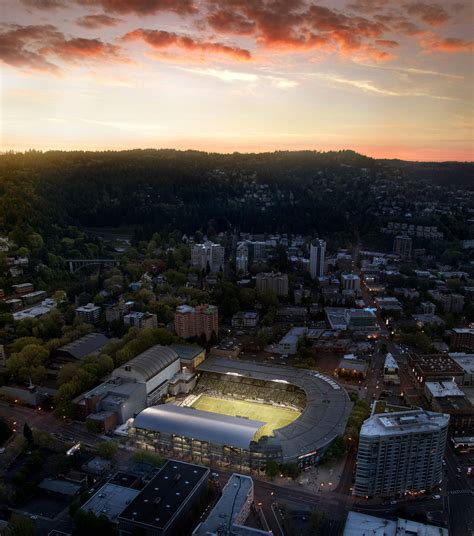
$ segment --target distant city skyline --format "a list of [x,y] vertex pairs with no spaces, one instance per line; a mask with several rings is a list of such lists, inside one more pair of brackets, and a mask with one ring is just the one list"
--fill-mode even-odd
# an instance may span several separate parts
[[280,150],[329,150],[352,149],[372,157],[430,161],[473,160],[473,34],[473,10],[471,2],[368,0],[109,0],[3,0],[0,30],[1,94],[0,150],[102,150],[144,148],[194,149],[215,152],[256,152]]

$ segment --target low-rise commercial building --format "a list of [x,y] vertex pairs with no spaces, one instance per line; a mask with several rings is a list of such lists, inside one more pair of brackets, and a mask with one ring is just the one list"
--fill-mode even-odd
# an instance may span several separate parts
[[224,487],[220,499],[208,515],[205,521],[199,524],[192,533],[193,536],[219,536],[226,533],[235,536],[271,536],[271,532],[265,531],[244,526],[252,507],[254,498],[254,489],[252,477],[234,473],[231,476]]
[[421,387],[425,382],[451,379],[459,383],[463,380],[463,370],[448,354],[419,354],[409,353],[408,363],[415,378]]
[[109,341],[107,337],[99,333],[89,333],[77,339],[58,348],[53,352],[54,360],[57,363],[74,362],[82,359],[88,355],[100,352],[102,349]]
[[454,353],[449,353],[449,357],[460,366],[463,372],[463,377],[461,381],[460,380],[460,385],[471,387],[474,387],[474,354],[459,353],[453,352]]
[[139,533],[145,536],[169,536],[189,533],[189,517],[193,514],[196,518],[200,513],[195,511],[197,505],[206,492],[209,474],[209,468],[178,461],[169,460],[161,469],[117,517],[120,536],[126,536]]

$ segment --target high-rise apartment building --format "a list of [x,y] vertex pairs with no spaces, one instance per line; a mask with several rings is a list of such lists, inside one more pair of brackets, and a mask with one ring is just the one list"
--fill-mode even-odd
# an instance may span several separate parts
[[384,413],[371,416],[363,423],[360,433],[355,483],[353,494],[357,496],[372,497],[387,497],[400,496],[408,492],[414,493],[432,490],[442,481],[442,462],[446,444],[449,420],[449,415],[420,410],[392,413]]
[[263,291],[270,290],[274,292],[279,296],[288,296],[288,274],[269,272],[271,273],[261,273],[257,274],[256,279],[256,285],[257,291]]
[[401,235],[394,238],[393,250],[395,254],[399,255],[402,259],[407,259],[411,258],[412,250],[412,237]]
[[247,274],[248,272],[249,254],[249,250],[248,246],[246,242],[241,242],[237,244],[236,255],[236,269],[237,273]]
[[207,341],[211,338],[213,331],[217,336],[218,332],[218,307],[206,304],[195,307],[187,305],[182,305],[177,307],[174,318],[175,330],[178,336],[184,339],[205,336]]
[[325,262],[326,242],[317,238],[316,240],[311,243],[310,250],[310,273],[313,280],[324,275],[325,267]]
[[193,267],[197,267],[201,270],[213,272],[214,273],[224,270],[225,258],[225,248],[222,246],[208,241],[202,244],[194,244],[191,249],[191,263]]

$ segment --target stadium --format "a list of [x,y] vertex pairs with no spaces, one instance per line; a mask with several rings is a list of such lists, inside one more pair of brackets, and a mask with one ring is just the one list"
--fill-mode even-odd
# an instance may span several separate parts
[[205,464],[218,464],[256,469],[264,468],[269,459],[282,463],[296,463],[300,469],[316,464],[323,453],[336,437],[344,433],[351,406],[350,400],[345,390],[331,378],[314,371],[269,365],[223,358],[209,358],[197,368],[199,376],[195,389],[182,400],[150,407],[139,413],[135,418],[129,431],[133,444],[137,447],[156,451],[166,457],[173,457]]

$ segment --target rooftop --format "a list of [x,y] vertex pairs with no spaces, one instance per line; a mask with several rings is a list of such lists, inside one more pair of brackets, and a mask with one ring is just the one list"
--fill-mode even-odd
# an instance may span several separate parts
[[197,345],[177,344],[173,344],[168,347],[176,352],[181,360],[190,360],[201,354],[204,350],[203,348]]
[[178,355],[172,348],[159,345],[155,345],[137,356],[123,365],[114,370],[114,374],[118,374],[122,371],[135,371],[142,375],[144,380],[148,381],[167,367],[179,359]]
[[166,463],[159,472],[146,486],[139,495],[135,497],[123,512],[119,515],[119,519],[133,523],[144,528],[150,528],[164,531],[173,521],[182,507],[195,492],[201,483],[208,477],[209,468],[171,460]]
[[393,369],[398,369],[398,365],[397,362],[391,353],[387,353],[385,360],[384,367],[384,368]]
[[89,333],[74,341],[58,348],[58,351],[68,353],[77,359],[81,359],[87,355],[100,350],[109,342],[109,339],[103,335],[98,333]]
[[450,358],[458,364],[463,370],[465,374],[474,374],[474,354],[456,353],[449,353]]
[[350,511],[348,515],[344,529],[343,536],[406,536],[410,535],[415,536],[448,536],[448,529],[399,518],[396,520],[390,520],[356,512]]
[[210,534],[218,534],[219,529],[230,528],[234,523],[237,516],[242,510],[246,502],[247,496],[253,487],[253,482],[251,477],[234,473],[231,476],[224,487],[220,499],[211,511],[205,521],[198,526],[193,533],[193,536],[204,536]]
[[433,431],[447,425],[449,421],[449,415],[421,410],[416,411],[406,411],[391,413],[383,413],[374,415],[370,417],[363,423],[360,434],[362,436],[371,436],[398,435],[403,433],[426,432]]
[[97,516],[104,515],[113,522],[139,494],[140,490],[109,482],[103,486],[82,506],[82,510],[93,513]]
[[199,410],[189,407],[179,406],[172,404],[163,404],[147,408],[138,414],[134,420],[134,427],[139,428],[173,434],[210,442],[221,445],[227,445],[237,448],[248,449],[257,431],[263,426],[266,422],[224,415],[217,413]]
[[426,382],[425,385],[426,389],[428,389],[432,396],[436,398],[447,397],[463,397],[466,395],[464,393],[454,381],[441,381],[437,382]]

